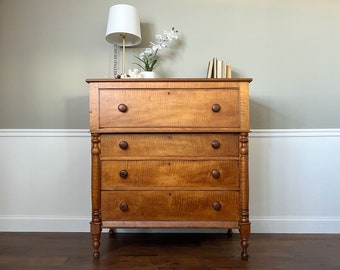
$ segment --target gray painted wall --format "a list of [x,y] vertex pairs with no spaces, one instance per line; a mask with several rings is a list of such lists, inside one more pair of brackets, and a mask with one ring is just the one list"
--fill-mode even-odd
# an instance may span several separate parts
[[[174,0],[170,1],[148,0],[139,1],[47,0],[0,0],[0,129],[76,129],[88,128],[88,86],[85,82],[85,78],[104,78],[112,76],[112,66],[113,46],[105,41],[106,22],[109,6],[119,3],[133,4],[138,10],[142,24],[143,42],[138,48],[127,48],[127,68],[133,68],[133,55],[137,55],[157,33],[174,26],[181,31],[181,39],[176,46],[165,51],[158,72],[161,77],[206,77],[207,62],[215,56],[227,60],[232,67],[234,77],[252,77],[251,90],[251,128],[256,129],[340,128],[340,81],[338,77],[340,70],[340,0],[245,0]],[[173,54],[170,60],[166,54]]]

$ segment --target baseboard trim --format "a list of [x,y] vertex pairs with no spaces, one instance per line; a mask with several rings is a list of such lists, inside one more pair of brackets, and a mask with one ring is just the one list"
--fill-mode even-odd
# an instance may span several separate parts
[[252,232],[257,233],[305,233],[340,234],[340,218],[326,217],[291,218],[287,217],[282,218],[278,217],[251,217],[252,228]]
[[[340,218],[326,218],[322,217],[300,218],[272,217],[250,217],[252,233],[300,233],[323,234],[340,234]],[[91,217],[48,217],[26,216],[0,216],[0,231],[5,232],[89,232]],[[136,229],[118,229],[118,232],[131,233],[155,233],[162,232],[171,233],[175,232],[180,233],[193,233],[198,232],[203,233],[218,232],[225,233],[225,230],[221,229]]]
[[7,232],[89,232],[89,223],[91,219],[90,217],[50,217],[28,216],[0,216],[0,231]]

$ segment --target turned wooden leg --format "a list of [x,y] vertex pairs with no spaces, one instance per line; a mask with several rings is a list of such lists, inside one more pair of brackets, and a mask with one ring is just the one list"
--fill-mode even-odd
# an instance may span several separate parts
[[93,258],[98,259],[99,257],[100,238],[101,234],[100,231],[100,227],[96,224],[91,224],[91,232],[92,240],[93,254]]
[[101,235],[101,224],[99,216],[99,210],[95,209],[94,211],[93,209],[93,217],[90,228],[92,238],[93,256],[95,259],[99,258],[100,237]]
[[92,234],[92,238],[93,244],[92,242],[93,250],[93,257],[96,259],[98,259],[100,254],[99,252],[100,240],[100,234]]
[[240,227],[240,233],[241,243],[242,251],[241,256],[242,260],[248,260],[249,254],[248,256],[247,249],[249,245],[248,238],[249,240],[250,230],[250,224],[242,224]]
[[114,235],[115,233],[115,229],[111,228],[110,227],[109,232],[110,237]]

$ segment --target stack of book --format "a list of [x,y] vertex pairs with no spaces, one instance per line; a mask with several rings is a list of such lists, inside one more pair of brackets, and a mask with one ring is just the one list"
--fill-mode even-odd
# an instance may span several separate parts
[[231,69],[230,65],[228,65],[226,61],[222,60],[218,60],[215,56],[213,59],[209,61],[207,74],[207,78],[231,78]]

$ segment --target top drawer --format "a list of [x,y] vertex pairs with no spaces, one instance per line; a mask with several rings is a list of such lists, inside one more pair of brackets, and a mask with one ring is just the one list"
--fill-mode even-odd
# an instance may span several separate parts
[[224,79],[202,79],[169,78],[167,79],[129,79],[125,80],[109,79],[90,79],[86,81],[90,84],[90,127],[91,133],[107,133],[176,132],[249,132],[249,84],[252,80],[248,78]]
[[99,92],[99,129],[112,128],[170,128],[174,127],[189,128],[236,128],[240,127],[240,102],[239,91],[235,89],[175,89],[101,89]]

